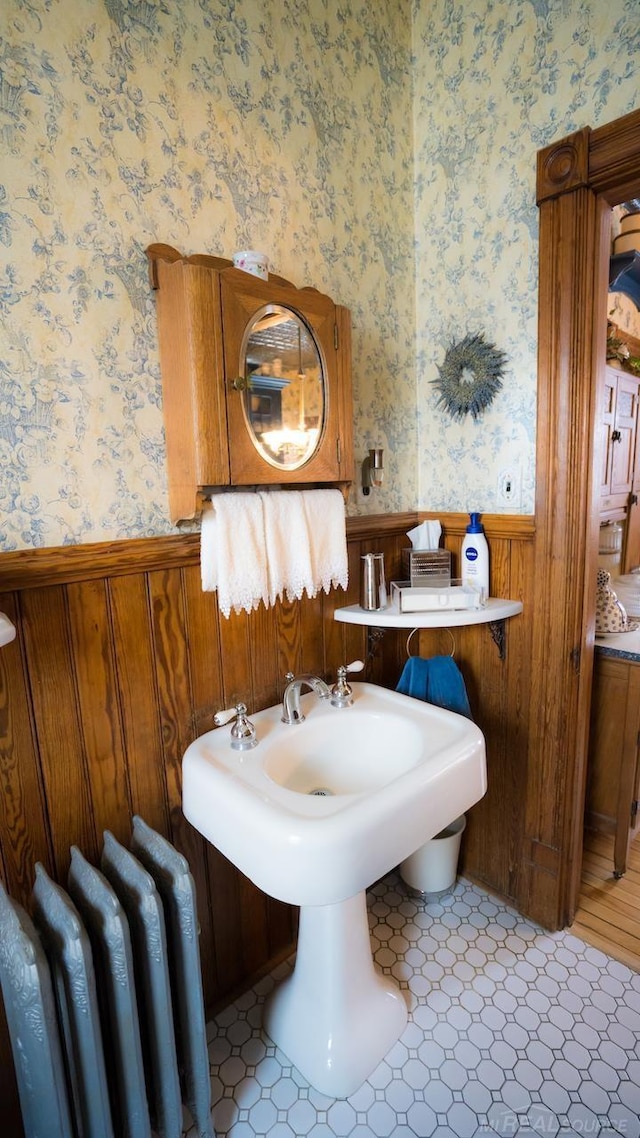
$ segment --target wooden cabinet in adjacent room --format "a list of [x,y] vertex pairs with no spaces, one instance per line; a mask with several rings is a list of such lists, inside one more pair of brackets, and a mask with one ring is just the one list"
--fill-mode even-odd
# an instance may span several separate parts
[[633,488],[638,414],[638,395],[640,378],[608,365],[606,369],[603,426],[605,444],[602,449],[603,463],[601,478],[601,512],[606,512],[627,506],[629,496]]
[[640,795],[640,766],[638,757],[640,736],[640,657],[637,662],[620,657],[606,656],[596,651],[591,716],[591,727],[585,824],[591,829],[614,835],[614,875],[619,878],[626,870],[629,843],[638,831],[638,799]]
[[640,566],[640,442],[639,438],[640,432],[636,429],[635,444],[635,455],[633,475],[633,482],[628,502],[626,532],[623,553],[623,572],[628,573],[634,568]]

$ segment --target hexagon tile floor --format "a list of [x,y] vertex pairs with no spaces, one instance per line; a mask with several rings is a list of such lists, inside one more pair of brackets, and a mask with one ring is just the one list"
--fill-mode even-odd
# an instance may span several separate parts
[[218,1138],[307,1138],[425,1138],[437,1136],[594,1134],[617,1133],[640,1138],[640,976],[565,932],[549,934],[521,918],[515,911],[461,879],[450,894],[428,904],[410,897],[400,879],[393,873],[371,888],[368,897],[372,942],[377,966],[397,980],[409,1003],[410,1020],[401,1038],[359,1091],[347,1100],[331,1100],[312,1089],[261,1031],[261,1011],[266,997],[290,965],[284,965],[218,1016],[209,1026],[214,1122]]

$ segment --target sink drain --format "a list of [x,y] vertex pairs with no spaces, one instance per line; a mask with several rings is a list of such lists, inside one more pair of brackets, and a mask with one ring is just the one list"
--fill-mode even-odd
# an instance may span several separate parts
[[333,792],[331,789],[324,787],[319,787],[309,791],[308,794],[314,796],[333,796]]

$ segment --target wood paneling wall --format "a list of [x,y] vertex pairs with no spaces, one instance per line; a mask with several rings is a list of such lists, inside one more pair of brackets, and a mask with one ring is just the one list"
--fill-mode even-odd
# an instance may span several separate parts
[[[188,825],[181,812],[181,757],[190,740],[213,727],[213,713],[243,699],[252,712],[282,699],[286,671],[311,671],[332,679],[339,664],[369,654],[366,679],[394,687],[406,657],[406,633],[390,631],[372,644],[366,629],[333,621],[333,608],[358,601],[361,553],[384,552],[388,578],[400,577],[400,551],[419,515],[409,514],[348,520],[350,584],[346,597],[342,591],[220,620],[215,595],[200,591],[198,535],[5,554],[0,559],[0,607],[18,626],[18,639],[0,651],[0,870],[8,892],[28,907],[37,860],[63,884],[73,843],[91,860],[98,859],[105,828],[126,844],[134,812],[168,837],[189,859],[198,894],[205,1000],[211,1010],[292,949],[295,938],[296,912],[262,894]],[[474,713],[488,739],[489,792],[472,812],[465,837],[464,869],[517,903],[519,854],[527,755],[527,719],[531,614],[508,621],[506,658],[501,660],[487,626],[456,630],[455,655],[465,676]],[[496,517],[485,519],[491,552],[492,594],[525,600],[531,589],[533,537],[532,519]],[[6,1032],[0,1032],[1,1099],[7,1110],[13,1098]],[[446,545],[458,556],[467,516],[442,516]],[[420,652],[451,651],[448,633],[419,633]]]
[[[490,592],[494,596],[523,601],[523,613],[504,623],[504,660],[487,624],[458,629],[420,632],[420,653],[424,656],[452,652],[463,674],[474,718],[485,734],[487,749],[488,793],[468,814],[461,856],[461,871],[514,903],[525,913],[522,892],[522,856],[525,840],[525,795],[528,764],[529,703],[533,614],[527,602],[533,587],[534,526],[532,517],[488,515],[482,518],[490,548]],[[468,519],[466,514],[440,514],[446,545],[453,553],[453,572],[459,572],[461,547]],[[427,513],[422,517],[437,517]]]

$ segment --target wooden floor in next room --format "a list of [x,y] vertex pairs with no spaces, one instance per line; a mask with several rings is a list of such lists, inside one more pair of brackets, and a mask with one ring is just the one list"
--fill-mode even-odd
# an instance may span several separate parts
[[640,973],[640,834],[630,847],[627,871],[619,881],[613,877],[613,837],[585,830],[581,893],[574,923],[571,930],[574,934]]

